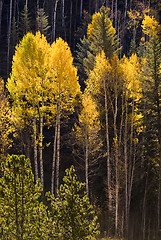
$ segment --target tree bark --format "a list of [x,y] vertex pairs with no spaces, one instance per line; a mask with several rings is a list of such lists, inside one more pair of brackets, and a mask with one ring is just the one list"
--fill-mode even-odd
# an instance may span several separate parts
[[127,15],[127,0],[125,0],[125,11],[124,16],[126,19]]
[[73,8],[73,4],[72,0],[71,0],[70,5],[70,22],[69,35],[69,46],[71,46],[72,32],[72,18]]
[[55,41],[56,37],[56,19],[57,5],[59,0],[56,0],[54,8],[53,17],[53,32],[52,36],[53,34],[53,39],[51,40]]
[[114,11],[114,0],[112,0],[111,7],[111,17],[113,23]]
[[115,0],[115,29],[117,32],[117,11],[118,13],[117,7],[118,5],[117,0]]
[[65,21],[64,17],[65,5],[64,0],[62,0],[62,26],[64,29],[65,25]]
[[61,115],[60,110],[60,100],[59,98],[58,107],[58,111],[57,115],[58,121],[57,125],[58,123],[57,129],[58,127],[57,132],[57,154],[56,169],[56,192],[59,188],[59,179],[60,163],[60,113]]
[[39,151],[40,157],[39,155],[40,159],[40,177],[42,186],[44,187],[44,177],[43,162],[43,150],[42,152],[43,148],[43,113],[40,117],[40,138],[39,147]]
[[37,129],[36,124],[36,117],[34,116],[33,120],[33,124],[34,138],[34,159],[35,173],[35,179],[37,182],[38,178],[38,170],[37,155],[37,135],[36,137],[37,133],[36,135],[37,132],[36,127]]
[[108,196],[108,202],[109,214],[111,214],[112,208],[112,201],[111,184],[111,174],[110,157],[110,150],[109,135],[109,131],[108,127],[109,128],[108,118],[108,114],[107,97],[107,91],[106,87],[105,78],[103,83],[104,87],[104,92],[105,100],[104,98],[105,102],[105,111],[106,127],[106,139],[107,161],[107,180]]
[[53,157],[52,170],[51,185],[51,194],[54,194],[54,184],[55,180],[54,182],[55,178],[55,170],[56,156],[56,150],[57,136],[58,124],[58,120],[56,117],[55,130],[54,142]]
[[106,7],[109,7],[109,0],[106,0]]
[[81,0],[80,9],[80,18],[82,18],[83,5],[83,0]]
[[85,172],[86,186],[86,191],[88,197],[89,195],[89,188],[88,173],[88,165],[89,151],[88,135],[87,130],[87,126],[86,128],[85,132],[86,130],[85,137],[86,146],[85,157]]
[[118,231],[118,214],[119,198],[119,172],[118,159],[119,161],[118,152],[118,141],[117,137],[118,139],[117,132],[117,120],[118,104],[117,88],[117,84],[115,84],[115,102],[114,119],[114,130],[115,152],[115,166],[116,164],[115,175],[116,180],[115,183],[115,234],[117,237]]
[[99,11],[98,10],[98,0],[95,0],[95,12]]
[[125,227],[126,225],[125,232],[127,238],[128,236],[128,162],[127,145],[127,128],[128,112],[127,101],[126,94],[126,90],[125,93],[125,122],[124,139],[124,151],[125,167]]

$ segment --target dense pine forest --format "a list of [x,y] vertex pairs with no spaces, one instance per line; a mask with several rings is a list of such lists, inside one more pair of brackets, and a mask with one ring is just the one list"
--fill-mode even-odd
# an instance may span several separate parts
[[138,240],[161,240],[161,24],[161,2],[153,0],[41,0],[34,1],[26,0],[0,0],[0,164],[0,238],[5,240],[20,239],[115,239]]

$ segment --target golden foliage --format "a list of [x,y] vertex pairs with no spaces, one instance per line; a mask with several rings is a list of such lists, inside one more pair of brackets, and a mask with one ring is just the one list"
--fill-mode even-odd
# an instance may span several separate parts
[[142,22],[142,28],[144,33],[150,37],[152,37],[154,35],[158,34],[160,26],[158,21],[152,16],[152,17],[148,15],[146,15],[145,13],[144,18]]

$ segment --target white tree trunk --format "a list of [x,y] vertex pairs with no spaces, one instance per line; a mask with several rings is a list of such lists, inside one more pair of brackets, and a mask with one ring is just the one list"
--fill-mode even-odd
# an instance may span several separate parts
[[4,1],[0,0],[0,37],[1,35],[1,28],[2,14],[3,2]]
[[56,19],[57,5],[59,0],[56,0],[54,8],[53,17],[53,41],[55,41],[56,37]]
[[86,133],[85,138],[86,145],[85,158],[85,172],[86,186],[86,191],[88,197],[89,195],[89,187],[88,172],[88,166],[89,152],[89,146],[88,139],[87,126],[86,128],[86,132],[85,135]]
[[51,194],[54,194],[54,184],[55,180],[54,182],[55,178],[55,171],[56,157],[56,146],[57,138],[57,134],[58,122],[56,117],[55,131],[54,142],[53,157],[52,170],[51,185]]
[[111,213],[112,209],[112,201],[111,184],[111,174],[110,157],[110,150],[109,135],[109,131],[108,127],[109,129],[108,118],[108,114],[107,97],[107,92],[105,80],[104,79],[103,85],[104,83],[104,87],[105,103],[105,111],[106,127],[106,144],[107,150],[106,148],[107,152],[107,179],[108,195],[108,203],[109,213]]
[[117,14],[118,10],[117,9],[117,4],[118,6],[117,0],[115,0],[115,29],[117,32]]
[[62,0],[62,26],[64,29],[65,25],[64,13],[65,11],[65,5],[64,0]]
[[36,127],[37,129],[36,124],[36,117],[34,116],[33,120],[33,124],[34,138],[34,160],[35,174],[35,180],[38,180],[38,169],[37,154],[37,131]]
[[43,113],[40,117],[40,138],[39,147],[39,151],[40,157],[39,155],[40,159],[40,177],[42,186],[44,187],[44,177],[43,162],[43,154],[42,156],[43,150],[42,152],[43,148]]
[[58,124],[57,129],[58,127],[57,132],[57,154],[56,169],[56,192],[59,188],[59,179],[60,163],[60,101],[59,99],[58,108],[58,114],[57,112],[58,116],[57,114],[58,119],[58,123],[56,124]]
[[83,5],[83,0],[81,0],[80,11],[80,18],[82,18]]

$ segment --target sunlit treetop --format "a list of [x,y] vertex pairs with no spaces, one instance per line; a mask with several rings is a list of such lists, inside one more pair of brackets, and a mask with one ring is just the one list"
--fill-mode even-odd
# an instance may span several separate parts
[[143,21],[142,22],[142,28],[144,33],[150,37],[151,37],[158,34],[160,29],[160,26],[158,21],[152,16],[152,17],[150,16],[145,14],[144,17]]
[[134,97],[136,102],[137,101],[142,97],[142,90],[140,80],[140,76],[139,74],[140,70],[140,66],[139,61],[136,54],[132,54],[132,55],[129,59],[124,56],[123,59],[122,64],[124,75],[124,82],[128,96],[132,98]]
[[92,17],[92,21],[91,24],[88,25],[87,34],[88,40],[89,40],[91,44],[91,48],[95,55],[99,53],[103,50],[104,50],[106,57],[107,57],[111,58],[113,54],[118,47],[118,40],[116,37],[116,31],[114,27],[113,28],[112,23],[109,17],[108,16],[108,9],[107,9],[104,7],[102,7],[98,13],[94,13]]
[[61,108],[71,110],[72,106],[72,102],[73,102],[77,94],[79,94],[80,90],[77,73],[77,69],[75,66],[74,67],[72,54],[70,48],[66,42],[63,39],[59,38],[51,45],[50,52],[49,73],[52,80],[52,93],[56,102],[59,99],[61,102]]

